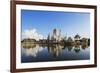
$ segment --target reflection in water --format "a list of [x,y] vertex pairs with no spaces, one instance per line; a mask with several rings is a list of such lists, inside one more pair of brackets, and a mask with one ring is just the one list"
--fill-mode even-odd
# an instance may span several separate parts
[[49,61],[53,61],[68,60],[82,60],[89,59],[90,58],[89,51],[90,50],[88,45],[85,44],[81,45],[73,45],[75,46],[71,45],[69,46],[58,44],[32,44],[28,45],[22,45],[22,62],[40,62]]
[[79,45],[75,45],[74,50],[77,54],[80,50],[81,46]]
[[35,44],[30,47],[28,46],[23,46],[22,49],[22,54],[26,55],[27,56],[31,56],[36,57],[37,53],[43,50],[43,48],[38,45]]
[[55,57],[59,56],[60,52],[61,53],[63,47],[64,46],[60,45],[54,44],[56,45],[48,45],[48,49],[49,53],[53,55]]

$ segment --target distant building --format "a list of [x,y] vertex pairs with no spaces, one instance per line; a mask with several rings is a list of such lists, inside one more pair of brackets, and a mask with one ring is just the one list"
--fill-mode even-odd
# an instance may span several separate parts
[[41,39],[40,38],[39,43],[43,43],[46,44],[47,43],[47,39]]
[[49,32],[47,39],[48,41],[51,40],[51,36]]
[[61,41],[61,30],[59,29],[55,29],[57,28],[53,29],[52,34],[49,34],[48,37],[50,40],[55,40],[57,43],[57,41]]
[[76,35],[75,35],[74,39],[75,41],[79,41],[80,40],[80,36],[78,34]]
[[75,34],[74,41],[75,45],[80,45],[81,44],[80,40],[80,36],[77,34],[76,36]]

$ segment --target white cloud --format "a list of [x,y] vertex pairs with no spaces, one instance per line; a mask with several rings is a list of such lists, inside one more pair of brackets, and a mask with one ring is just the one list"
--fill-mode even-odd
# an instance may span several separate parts
[[37,39],[35,40],[43,39],[43,36],[42,35],[38,33],[36,29],[32,29],[30,30],[28,29],[23,32],[22,33],[22,40],[25,39],[29,38],[30,39]]

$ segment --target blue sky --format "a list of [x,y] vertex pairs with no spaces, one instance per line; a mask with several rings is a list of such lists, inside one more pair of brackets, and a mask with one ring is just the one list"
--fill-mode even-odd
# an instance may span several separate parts
[[31,10],[21,10],[21,21],[22,27],[21,25],[22,29],[22,33],[23,32],[26,30],[36,29],[38,33],[42,34],[43,36],[47,36],[49,32],[50,32],[55,28],[61,29],[61,33],[64,34],[68,33],[67,34],[67,36],[73,36],[78,33],[78,34],[83,36],[90,37],[90,14],[88,13],[84,13],[80,12],[82,13],[76,12],[62,12],[58,11],[60,12],[56,11],[47,11]]

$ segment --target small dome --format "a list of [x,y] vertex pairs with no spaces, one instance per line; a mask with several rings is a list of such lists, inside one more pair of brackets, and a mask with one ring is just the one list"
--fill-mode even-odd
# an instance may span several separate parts
[[77,34],[77,36],[76,34],[74,38],[79,38],[81,37]]

